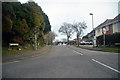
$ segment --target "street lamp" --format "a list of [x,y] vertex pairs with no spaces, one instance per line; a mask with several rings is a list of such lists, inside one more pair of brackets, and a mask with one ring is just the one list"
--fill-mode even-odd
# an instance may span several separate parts
[[93,49],[94,47],[94,26],[93,17],[93,13],[90,13],[91,16],[92,14],[92,22],[93,34],[93,40],[92,38],[93,42]]

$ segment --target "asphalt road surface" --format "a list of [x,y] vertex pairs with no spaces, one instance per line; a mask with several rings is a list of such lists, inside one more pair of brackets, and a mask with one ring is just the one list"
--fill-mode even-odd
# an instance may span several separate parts
[[106,52],[95,51],[78,48],[71,46],[66,46],[60,45],[62,46],[53,46],[51,51],[49,53],[36,57],[24,60],[16,61],[4,64],[3,65],[3,78],[118,78],[118,75],[120,72],[118,69],[118,53]]

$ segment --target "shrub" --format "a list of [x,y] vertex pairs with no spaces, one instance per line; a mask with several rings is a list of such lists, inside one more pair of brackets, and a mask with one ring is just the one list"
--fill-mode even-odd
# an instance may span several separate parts
[[[105,43],[108,47],[109,46],[115,45],[115,43],[120,43],[120,33],[116,33],[112,34],[106,34],[105,37]],[[97,38],[97,45],[100,46],[98,45],[103,45],[103,35],[99,36]]]

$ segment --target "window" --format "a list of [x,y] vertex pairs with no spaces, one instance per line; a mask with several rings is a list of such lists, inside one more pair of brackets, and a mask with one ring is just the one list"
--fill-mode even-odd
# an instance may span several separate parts
[[107,26],[106,29],[106,31],[109,31],[109,26]]
[[115,25],[115,29],[118,29],[119,25],[119,23],[116,23]]
[[98,33],[100,33],[100,28],[98,28]]

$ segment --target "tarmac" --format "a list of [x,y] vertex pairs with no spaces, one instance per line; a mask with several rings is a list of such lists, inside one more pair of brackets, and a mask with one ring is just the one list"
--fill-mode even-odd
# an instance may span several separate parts
[[[2,57],[2,63],[7,63],[15,61],[22,60],[35,57],[42,55],[49,52],[51,50],[52,46],[46,46],[42,48],[42,49],[35,51],[27,53],[22,53],[14,54],[3,56]],[[99,50],[102,48],[98,48],[94,47],[93,49],[93,45],[80,45],[79,47],[83,49],[93,50],[96,51],[109,52],[116,52],[114,51],[107,51]],[[78,47],[76,45],[73,46]],[[118,53],[117,51],[116,53]]]

